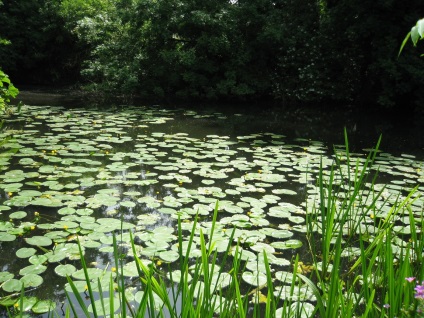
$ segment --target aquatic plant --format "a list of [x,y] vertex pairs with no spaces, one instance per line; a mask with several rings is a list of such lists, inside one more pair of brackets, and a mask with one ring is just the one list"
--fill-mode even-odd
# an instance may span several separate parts
[[[136,267],[137,277],[141,286],[135,290],[125,282],[124,259],[120,258],[120,252],[114,235],[114,249],[115,265],[104,281],[105,287],[109,287],[107,293],[103,293],[101,279],[93,280],[88,273],[89,269],[86,264],[81,249],[81,258],[87,290],[89,297],[89,306],[85,302],[73,280],[68,276],[68,282],[79,305],[79,311],[73,302],[70,293],[66,292],[70,308],[74,316],[80,317],[83,313],[86,317],[111,316],[130,317],[214,317],[218,315],[222,317],[244,317],[248,315],[254,317],[275,317],[290,313],[309,314],[311,309],[299,302],[292,301],[301,291],[302,286],[296,284],[296,271],[292,274],[286,273],[286,279],[290,284],[290,291],[288,299],[284,301],[283,306],[277,309],[280,293],[274,295],[273,281],[266,251],[262,252],[263,262],[257,262],[258,274],[251,278],[252,284],[259,287],[246,289],[240,285],[241,277],[248,272],[242,263],[243,253],[239,242],[235,245],[231,243],[234,237],[235,229],[231,233],[229,242],[224,253],[219,253],[215,246],[218,242],[214,238],[218,207],[218,203],[215,208],[210,231],[206,237],[201,229],[199,234],[200,244],[200,254],[192,263],[190,254],[194,252],[196,241],[197,216],[191,229],[187,247],[183,249],[184,237],[181,220],[178,221],[178,245],[179,269],[173,271],[169,266],[167,274],[162,270],[160,261],[146,263],[138,258],[133,236],[131,236],[131,245]],[[93,295],[93,283],[97,286],[100,294],[98,301]],[[253,295],[253,303],[249,303],[249,295]],[[264,295],[261,290],[265,285],[267,290]],[[264,277],[259,275],[259,270],[264,271]],[[294,263],[294,268],[297,268],[297,258]],[[67,317],[71,311],[67,309]]]
[[[422,260],[422,201],[423,162],[408,154],[396,156],[373,149],[368,159],[361,153],[350,153],[347,141],[343,147],[335,146],[335,155],[328,154],[324,143],[300,138],[289,142],[285,136],[271,133],[249,134],[235,137],[207,134],[203,131],[175,132],[173,118],[181,117],[195,129],[198,120],[226,123],[228,115],[199,113],[185,110],[174,111],[144,107],[104,112],[56,107],[41,108],[25,106],[21,114],[6,119],[8,127],[0,136],[9,138],[2,144],[6,151],[0,158],[2,194],[0,208],[0,245],[11,252],[4,255],[6,266],[0,276],[1,305],[13,307],[23,285],[26,297],[50,298],[47,310],[58,305],[67,275],[73,281],[76,291],[68,284],[65,288],[77,308],[76,293],[89,294],[86,273],[92,280],[92,292],[95,299],[109,308],[108,299],[114,301],[113,308],[123,308],[122,296],[109,297],[110,285],[132,287],[125,299],[137,309],[143,297],[139,269],[146,284],[150,276],[176,294],[178,290],[170,289],[168,273],[180,286],[181,270],[181,249],[190,265],[214,260],[216,270],[225,256],[227,261],[220,276],[229,281],[236,272],[238,286],[223,288],[223,299],[227,291],[249,315],[255,307],[254,303],[272,297],[267,310],[271,315],[290,311],[295,307],[308,314],[337,312],[345,299],[344,314],[395,312],[414,304],[412,286],[395,290],[396,283],[409,276],[422,277],[417,266]],[[44,287],[47,272],[51,281],[56,280],[58,296]],[[210,270],[206,278],[215,284],[219,273]],[[79,263],[81,256],[88,262],[86,272]],[[205,283],[204,275],[198,275],[198,287]],[[238,272],[229,267],[237,257]],[[192,277],[195,269],[189,267],[187,278]],[[184,239],[179,239],[178,219]],[[134,259],[139,258],[150,274]],[[218,209],[214,226],[212,215]],[[100,300],[100,289],[106,293]],[[156,285],[151,281],[149,289]]]

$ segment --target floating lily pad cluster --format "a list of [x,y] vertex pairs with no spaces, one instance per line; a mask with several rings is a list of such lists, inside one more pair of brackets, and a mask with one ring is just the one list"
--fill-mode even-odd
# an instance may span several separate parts
[[[323,142],[300,139],[289,141],[283,134],[259,133],[242,136],[192,135],[189,127],[176,124],[177,119],[224,121],[228,118],[219,113],[204,115],[191,111],[174,111],[143,107],[129,107],[120,112],[24,106],[20,114],[6,123],[10,126],[0,134],[5,141],[0,158],[0,243],[4,251],[19,237],[23,237],[23,246],[16,251],[16,256],[29,262],[16,273],[5,271],[0,274],[0,287],[4,293],[20,292],[23,283],[26,288],[41,286],[46,267],[53,267],[58,276],[68,276],[81,281],[77,286],[84,292],[84,277],[73,261],[79,258],[77,238],[89,253],[103,259],[113,250],[111,233],[116,231],[120,248],[124,249],[129,257],[124,267],[124,275],[131,277],[137,275],[129,243],[131,230],[136,241],[136,252],[147,263],[154,261],[172,263],[178,261],[178,248],[176,234],[176,219],[181,218],[184,232],[189,234],[195,214],[200,216],[190,256],[200,256],[198,235],[201,229],[207,236],[211,234],[211,215],[219,199],[219,222],[215,228],[213,248],[223,253],[228,245],[231,231],[235,226],[234,243],[240,240],[247,271],[241,277],[246,284],[260,286],[266,283],[262,253],[266,252],[277,282],[275,294],[285,298],[292,282],[290,278],[292,250],[304,246],[306,227],[305,214],[313,212],[319,201],[317,181],[320,164],[326,172],[334,163],[334,157]],[[410,155],[394,156],[381,152],[373,168],[378,170],[388,185],[377,202],[382,212],[378,215],[367,215],[363,225],[371,236],[375,230],[375,220],[383,220],[392,206],[411,189],[424,182],[424,163]],[[422,216],[424,201],[419,196],[424,190],[421,184],[411,205],[415,218]],[[104,277],[107,286],[109,277],[103,274],[110,269],[104,261],[91,270],[90,278]],[[303,310],[310,312],[313,301],[312,293],[304,286],[295,301],[309,301]],[[396,230],[402,234],[408,234],[408,214],[398,216]],[[364,154],[352,154],[350,158],[353,167],[363,165]],[[361,218],[361,208],[370,204],[368,195],[356,204],[357,217]],[[378,193],[383,183],[369,184],[369,191]],[[134,299],[141,299],[141,291],[133,290]],[[225,287],[228,282],[225,274],[219,284]],[[183,240],[183,251],[189,243]],[[399,239],[397,245],[402,246],[403,239]]]

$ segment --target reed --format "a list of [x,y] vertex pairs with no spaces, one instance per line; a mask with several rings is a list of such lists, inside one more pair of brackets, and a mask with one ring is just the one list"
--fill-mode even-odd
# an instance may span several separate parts
[[[299,255],[293,259],[294,267],[290,295],[283,300],[275,294],[274,281],[266,253],[261,253],[266,269],[265,295],[259,292],[260,288],[246,288],[242,282],[241,277],[245,269],[239,242],[234,243],[234,230],[229,239],[229,243],[224,253],[218,253],[214,246],[213,236],[217,220],[218,205],[214,209],[211,231],[206,236],[201,230],[199,236],[195,238],[197,218],[193,221],[187,249],[183,251],[183,232],[180,219],[177,228],[180,278],[174,278],[169,267],[169,278],[151,262],[148,266],[135,256],[140,290],[144,291],[143,297],[137,306],[126,296],[123,269],[124,259],[120,257],[118,245],[114,236],[114,257],[116,272],[110,275],[108,291],[104,293],[98,280],[100,300],[96,302],[81,248],[81,264],[84,270],[92,314],[70,277],[68,282],[78,303],[73,303],[68,293],[69,307],[66,312],[67,317],[73,316],[157,317],[278,317],[315,317],[335,318],[340,317],[419,317],[424,304],[424,287],[420,284],[424,279],[423,254],[424,243],[421,231],[424,227],[423,211],[419,217],[412,212],[411,205],[417,198],[417,188],[412,189],[406,197],[398,197],[382,219],[371,216],[381,215],[381,207],[376,203],[382,199],[383,188],[378,191],[374,188],[379,169],[374,169],[380,141],[364,161],[354,160],[350,155],[347,135],[345,131],[345,149],[343,153],[335,152],[335,161],[328,174],[321,165],[317,183],[319,190],[318,204],[307,208],[307,234],[313,271],[309,275],[297,273]],[[406,211],[409,218],[410,231],[409,240],[396,251],[392,243],[400,237],[394,228],[397,216],[404,215]],[[308,287],[316,297],[315,311],[306,316],[301,303],[293,301],[302,285]],[[196,242],[200,242],[201,255],[193,259],[190,254]],[[368,231],[366,217],[374,220],[374,232]],[[249,296],[253,293],[255,301],[261,299],[261,305],[249,303]],[[229,285],[221,288],[220,279],[230,279]],[[133,239],[131,236],[132,255],[137,255]],[[345,253],[351,248],[359,249],[359,253]],[[119,312],[115,305],[114,299],[119,299]],[[226,268],[230,277],[225,277],[224,268]]]

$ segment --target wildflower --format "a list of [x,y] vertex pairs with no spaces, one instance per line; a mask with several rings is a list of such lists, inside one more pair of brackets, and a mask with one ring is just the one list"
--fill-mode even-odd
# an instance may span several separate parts
[[31,226],[30,229],[33,230],[35,229],[35,226]]
[[88,289],[88,285],[85,285],[84,288],[86,292]]
[[111,270],[112,272],[116,272],[116,267],[112,267]]
[[410,283],[414,281],[415,279],[415,277],[407,277],[404,279]]
[[19,306],[19,303],[15,303],[14,306],[16,308],[20,307]]
[[417,285],[414,289],[416,292],[415,297],[414,295],[415,298],[420,300],[424,300],[424,281],[420,284],[422,285]]
[[385,304],[384,303],[383,308],[387,308],[386,309],[390,308],[390,305],[389,304]]
[[34,212],[34,216],[37,217],[39,216],[39,212]]
[[67,230],[69,228],[67,227],[69,226],[65,225],[63,226],[64,230]]
[[160,260],[159,259],[156,263],[157,266],[161,266],[162,265],[162,261]]

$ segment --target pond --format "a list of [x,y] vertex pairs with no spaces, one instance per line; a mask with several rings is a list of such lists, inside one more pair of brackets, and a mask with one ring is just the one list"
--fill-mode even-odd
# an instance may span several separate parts
[[[372,148],[382,130],[387,130],[391,142],[383,142],[374,169],[380,173],[375,189],[387,184],[384,195],[389,199],[379,202],[385,212],[394,204],[395,196],[405,196],[413,187],[418,186],[417,196],[424,191],[424,169],[422,139],[418,138],[412,143],[408,134],[416,128],[413,124],[406,127],[406,135],[391,133],[390,124],[380,124],[379,128],[370,128],[370,119],[346,115],[344,122],[329,113],[314,114],[321,122],[314,121],[311,112],[299,111],[289,114],[274,112],[252,115],[242,111],[222,110],[195,111],[188,108],[164,108],[157,106],[124,106],[106,110],[87,109],[56,106],[24,106],[20,113],[6,118],[0,136],[3,141],[0,157],[0,248],[0,297],[20,292],[23,281],[27,295],[46,301],[33,308],[32,312],[42,314],[46,307],[57,306],[59,314],[65,302],[66,274],[77,281],[83,279],[76,240],[81,242],[93,278],[111,271],[114,265],[112,232],[119,233],[120,246],[128,255],[124,269],[129,281],[136,273],[129,242],[129,231],[136,239],[138,256],[148,263],[154,262],[165,271],[167,263],[173,268],[178,261],[176,230],[178,217],[182,220],[182,228],[188,236],[195,216],[199,214],[198,227],[208,233],[215,204],[219,200],[216,247],[222,253],[229,243],[230,229],[236,228],[234,239],[242,243],[248,274],[243,276],[243,284],[256,286],[263,274],[257,271],[258,254],[265,250],[276,278],[292,270],[292,258],[297,253],[305,264],[310,260],[305,234],[306,226],[305,216],[317,201],[317,179],[321,163],[325,171],[334,163],[334,150],[340,154],[344,151],[343,126],[347,127],[353,162],[363,163],[366,156],[365,148]],[[424,199],[418,198],[413,203],[414,213],[422,213]],[[304,300],[313,304],[313,297],[305,291]],[[406,219],[402,217],[396,226],[401,230]],[[86,282],[80,281],[78,286],[82,292]],[[197,257],[200,250],[196,247],[191,255]],[[280,288],[287,282],[280,279]],[[133,285],[132,294],[138,293]]]

